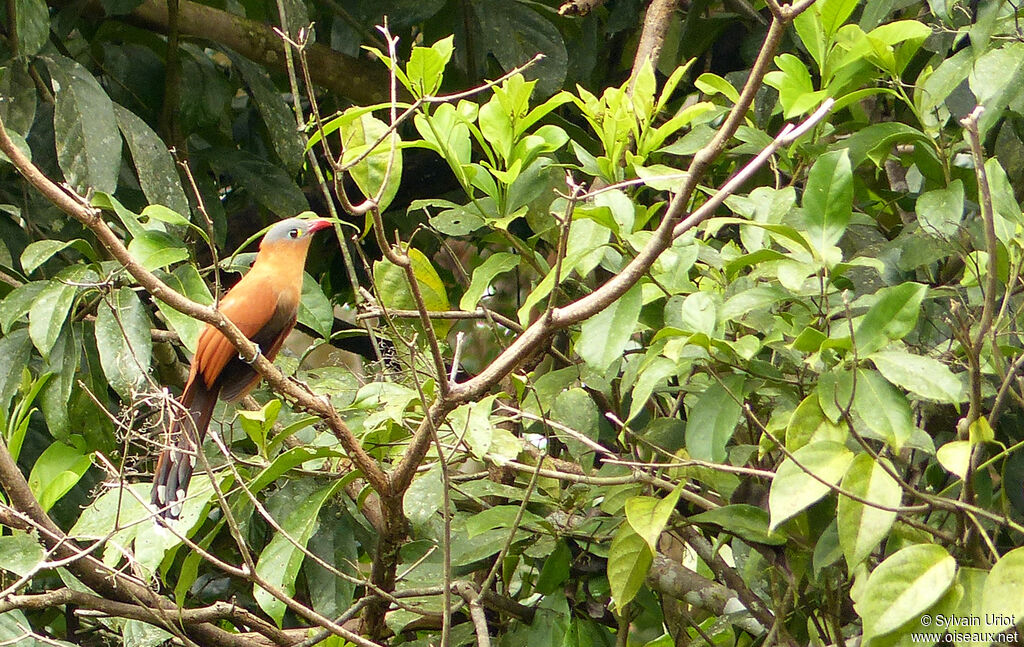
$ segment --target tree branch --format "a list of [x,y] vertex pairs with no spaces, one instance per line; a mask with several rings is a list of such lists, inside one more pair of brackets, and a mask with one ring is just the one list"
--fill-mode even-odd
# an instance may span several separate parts
[[[271,26],[188,0],[179,0],[178,30],[180,35],[209,40],[226,46],[254,61],[286,72],[285,44],[275,35]],[[387,76],[381,68],[372,61],[354,58],[333,50],[326,46],[314,43],[307,46],[306,50],[314,83],[355,103],[372,104],[388,100]],[[125,16],[116,17],[162,33],[170,33],[172,20],[165,0],[146,0]],[[97,15],[102,16],[106,13],[99,2],[90,2],[87,8]],[[66,0],[50,0],[53,5],[62,8],[72,3]]]
[[91,230],[108,252],[154,297],[166,303],[176,310],[216,327],[234,346],[245,361],[250,362],[274,390],[287,397],[300,407],[310,411],[324,420],[338,439],[341,445],[375,490],[386,493],[389,489],[389,478],[362,448],[358,440],[330,403],[306,390],[282,374],[238,328],[235,324],[217,310],[191,301],[160,280],[137,261],[104,221],[99,210],[85,203],[82,198],[63,189],[48,178],[13,144],[0,118],[0,148],[11,160],[20,173],[45,197],[67,214]]

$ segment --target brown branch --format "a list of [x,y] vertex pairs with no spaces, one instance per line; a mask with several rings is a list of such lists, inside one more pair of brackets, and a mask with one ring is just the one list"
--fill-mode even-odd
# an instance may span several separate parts
[[[772,627],[775,623],[775,617],[764,602],[755,593],[751,591],[737,571],[726,563],[704,536],[694,527],[688,526],[681,529],[681,533],[687,543],[716,575],[724,581],[725,585],[734,591],[741,602],[762,627]],[[790,638],[782,642],[788,645],[796,644]]]
[[632,67],[629,86],[631,90],[637,78],[645,65],[649,62],[653,69],[657,67],[664,41],[674,13],[680,0],[652,0],[645,15],[644,24]]
[[[136,604],[115,601],[95,596],[85,592],[62,588],[40,594],[28,595],[13,595],[0,602],[0,614],[14,609],[31,610],[41,610],[70,604],[82,609],[97,611],[105,615],[142,621],[159,626],[163,624],[163,616],[152,609]],[[237,626],[251,627],[267,639],[270,644],[291,645],[299,641],[280,629],[243,608],[228,602],[217,602],[206,607],[176,610],[174,619],[185,625],[204,623],[213,623],[223,620],[230,620]]]
[[[680,189],[673,199],[660,224],[647,244],[622,271],[592,293],[564,307],[555,309],[550,315],[535,322],[477,376],[452,388],[448,397],[455,404],[469,401],[486,392],[517,367],[523,359],[530,356],[556,331],[583,321],[606,308],[636,284],[648,271],[658,257],[671,245],[674,238],[681,233],[676,227],[681,222],[691,195],[713,162],[724,150],[725,145],[743,122],[781,41],[787,23],[776,19],[772,23],[755,64],[738,100],[713,139],[694,156]],[[395,469],[394,474],[406,472],[421,459],[425,443],[415,447],[411,445]],[[703,220],[690,217],[685,221],[687,229],[693,228]]]
[[325,421],[349,456],[377,492],[389,492],[389,479],[374,460],[363,450],[357,438],[327,400],[316,396],[288,378],[260,353],[259,348],[244,335],[235,324],[218,311],[190,300],[171,288],[142,266],[128,251],[123,243],[104,221],[99,210],[85,203],[80,196],[69,193],[50,180],[13,144],[0,118],[0,150],[7,154],[21,174],[45,197],[64,212],[90,229],[104,247],[153,297],[161,300],[180,312],[214,326],[235,346],[241,357],[252,364],[274,390],[290,399],[299,407],[310,411]]
[[177,604],[153,591],[141,581],[110,568],[98,559],[86,554],[58,528],[39,505],[4,442],[0,439],[0,481],[16,513],[0,514],[0,520],[5,525],[22,528],[31,527],[37,531],[40,541],[59,559],[79,558],[68,561],[66,568],[87,586],[104,598],[134,605],[141,605],[151,610],[153,619],[149,620],[173,632],[183,632],[200,644],[212,644],[228,647],[247,647],[249,641],[207,622],[181,627],[175,619],[180,611]]
[[605,4],[606,0],[568,0],[559,7],[558,11],[559,15],[566,16],[585,16],[595,9]]
[[[205,39],[224,45],[258,63],[285,71],[284,45],[274,33],[271,26],[188,0],[179,0],[178,28],[181,36]],[[306,48],[314,83],[359,104],[373,104],[387,100],[387,75],[372,61],[350,57],[320,44],[311,44]],[[162,33],[169,33],[171,21],[166,0],[146,0],[126,16],[118,17]],[[102,16],[104,12],[99,2],[91,2],[88,6],[93,13]],[[71,4],[70,0],[50,0],[51,4],[62,8]]]
[[[651,589],[666,596],[684,601],[689,604],[719,616],[735,612],[742,603],[736,592],[729,588],[706,578],[680,564],[660,554],[656,554],[651,568],[646,577],[646,582]],[[748,621],[740,620],[735,621],[739,627],[756,636],[764,633],[767,629],[759,623],[755,617]]]

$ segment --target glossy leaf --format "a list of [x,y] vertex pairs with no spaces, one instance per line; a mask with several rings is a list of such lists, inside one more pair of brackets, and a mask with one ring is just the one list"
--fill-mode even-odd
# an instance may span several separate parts
[[82,451],[58,441],[50,445],[36,460],[28,479],[29,486],[43,510],[47,511],[74,486],[75,486],[92,464],[90,453]]
[[632,529],[645,540],[650,548],[652,554],[657,551],[658,541],[668,522],[681,494],[680,488],[676,488],[668,495],[663,498],[659,498],[644,496],[634,497],[626,501],[625,507],[626,517]]
[[922,301],[927,293],[927,287],[917,283],[904,283],[897,286],[880,290],[877,294],[877,300],[860,321],[854,332],[854,341],[861,356],[866,356],[884,346],[888,341],[901,339],[911,331],[916,325]]
[[[282,533],[276,533],[260,555],[256,565],[256,572],[269,583],[283,590],[290,596],[295,590],[295,581],[305,556],[303,550],[318,526],[318,515],[323,504],[338,491],[345,482],[339,480],[294,503],[286,518],[280,520],[281,527],[287,537]],[[280,627],[286,608],[285,603],[281,601],[257,585],[252,593],[260,606]]]
[[742,415],[742,407],[744,379],[738,375],[730,375],[723,378],[723,384],[715,383],[708,387],[697,399],[689,411],[686,433],[686,447],[691,456],[696,459],[721,463],[726,460],[726,448]]
[[103,370],[111,386],[126,399],[130,399],[133,391],[144,387],[149,369],[152,353],[152,340],[149,320],[138,298],[130,288],[122,288],[110,295],[110,301],[102,303],[98,308],[96,323],[96,342]]
[[889,533],[897,515],[896,511],[877,508],[869,504],[878,504],[892,509],[900,505],[902,494],[899,484],[891,477],[884,467],[868,454],[862,453],[855,458],[841,483],[842,489],[869,503],[864,503],[840,494],[837,515],[840,542],[850,570],[866,558]]
[[190,210],[188,200],[183,190],[173,158],[167,148],[153,130],[139,116],[115,103],[113,107],[117,125],[129,147],[141,187],[148,201],[152,204],[163,205],[180,214],[188,214]]
[[816,160],[809,173],[802,203],[806,217],[808,236],[820,254],[837,243],[845,231],[852,215],[853,185],[853,177],[848,152],[844,149],[824,154]]
[[615,607],[620,610],[634,598],[642,586],[653,561],[653,554],[646,540],[634,531],[630,524],[624,523],[613,539],[608,554],[607,574]]
[[905,443],[914,435],[915,427],[911,407],[905,396],[888,382],[877,372],[868,370],[858,370],[853,403],[853,410],[865,426],[897,451],[901,450]]
[[623,352],[637,324],[642,304],[642,292],[639,286],[635,286],[603,310],[583,323],[575,347],[577,354],[591,367],[598,372],[605,372],[614,361],[622,357]]
[[1001,556],[993,567],[985,580],[982,607],[986,615],[987,624],[986,629],[1003,632],[1010,630],[1012,621],[1006,622],[1007,617],[1018,619],[1024,616],[1024,602],[1019,593],[1024,582],[1024,548],[1016,548]]
[[[386,210],[396,195],[402,178],[403,159],[398,135],[384,136],[388,129],[387,124],[371,115],[367,114],[343,127],[342,134],[344,149],[343,163],[347,165],[354,164],[348,171],[364,195],[368,197],[379,197],[378,208],[382,211]],[[374,147],[364,159],[356,163],[357,159],[363,156],[382,136],[385,140]]]
[[918,617],[944,594],[953,582],[956,571],[956,561],[943,547],[931,544],[918,544],[903,549],[890,556],[873,571],[865,584],[856,608],[863,621],[865,636],[880,636],[893,631],[905,623]]
[[930,357],[899,351],[885,351],[872,354],[869,358],[881,374],[891,383],[906,389],[913,394],[923,398],[939,402],[954,404],[962,402],[966,399],[966,391],[964,383],[944,364]]
[[56,136],[58,162],[68,182],[79,190],[92,189],[112,193],[116,187],[121,155],[121,139],[116,124],[112,102],[94,77],[76,61],[62,56],[53,56],[46,61],[54,85],[54,129]]
[[830,485],[835,485],[842,479],[855,456],[844,445],[831,441],[820,441],[805,446],[793,453],[793,459],[786,458],[778,469],[771,485],[769,496],[769,508],[771,519],[769,530],[773,530],[787,520],[814,504],[832,491]]
[[473,272],[470,284],[460,301],[459,307],[463,310],[474,310],[490,286],[495,277],[518,266],[520,259],[518,255],[506,252],[499,252],[490,256],[478,267]]

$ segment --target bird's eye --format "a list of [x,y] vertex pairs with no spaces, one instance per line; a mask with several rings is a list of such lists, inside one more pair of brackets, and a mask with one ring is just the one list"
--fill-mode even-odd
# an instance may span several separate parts
[[293,239],[298,238],[300,234],[299,230],[297,229],[292,229],[288,232],[288,236]]

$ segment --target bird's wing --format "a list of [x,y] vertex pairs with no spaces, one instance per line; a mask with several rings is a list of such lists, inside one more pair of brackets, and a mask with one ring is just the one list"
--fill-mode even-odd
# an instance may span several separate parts
[[[271,280],[256,280],[248,281],[244,279],[221,299],[219,310],[238,327],[245,336],[259,345],[261,352],[272,359],[285,335],[289,332],[293,324],[299,300],[290,294],[274,288]],[[231,359],[238,356],[238,352],[228,339],[215,328],[208,325],[201,334],[192,364],[192,371],[201,376],[208,388],[218,379]],[[226,388],[230,388],[230,384],[221,384]]]

